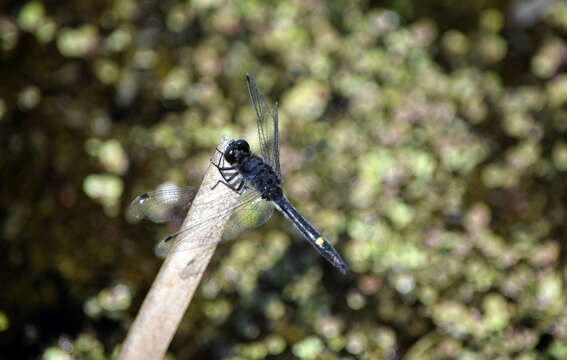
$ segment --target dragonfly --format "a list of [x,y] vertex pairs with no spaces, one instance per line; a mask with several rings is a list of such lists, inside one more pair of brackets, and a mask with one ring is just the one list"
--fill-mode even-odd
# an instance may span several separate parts
[[[247,73],[246,79],[250,100],[255,112],[261,156],[253,154],[247,141],[243,139],[231,140],[224,151],[216,150],[221,153],[217,161],[211,159],[211,164],[218,169],[221,178],[211,189],[223,185],[240,194],[238,201],[228,210],[231,214],[223,234],[221,241],[235,238],[266,223],[271,217],[275,209],[281,212],[319,253],[324,258],[344,274],[349,271],[349,267],[339,254],[320,232],[305,219],[288,200],[283,193],[279,154],[278,102],[276,101],[272,112],[258,88],[252,74]],[[134,217],[160,223],[183,219],[191,205],[198,189],[194,187],[170,187],[139,195],[130,205],[130,212]],[[158,246],[158,252],[181,251],[212,244],[192,241],[190,237],[180,237],[179,235],[214,221],[217,216],[200,223],[181,229],[162,240]]]

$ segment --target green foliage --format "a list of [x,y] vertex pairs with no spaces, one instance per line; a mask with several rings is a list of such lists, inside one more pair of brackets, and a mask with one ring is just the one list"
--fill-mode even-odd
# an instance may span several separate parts
[[423,359],[454,358],[566,358],[567,318],[563,241],[566,237],[567,77],[562,73],[566,58],[567,6],[561,1],[522,17],[517,7],[508,12],[483,7],[486,2],[445,3],[443,16],[434,17],[436,7],[395,0],[391,9],[370,8],[365,2],[224,2],[213,0],[154,2],[124,0],[113,2],[22,3],[0,18],[0,131],[2,180],[0,206],[4,290],[0,304],[0,329],[11,346],[6,350],[11,359],[40,355],[46,358],[108,358],[116,349],[160,265],[151,245],[175,229],[134,225],[126,212],[130,200],[162,183],[197,184],[222,134],[256,142],[255,122],[243,77],[250,70],[269,102],[280,100],[281,160],[285,191],[292,202],[334,243],[354,272],[345,278],[327,264],[278,215],[261,229],[219,249],[170,351],[177,356],[240,358],[394,358]]

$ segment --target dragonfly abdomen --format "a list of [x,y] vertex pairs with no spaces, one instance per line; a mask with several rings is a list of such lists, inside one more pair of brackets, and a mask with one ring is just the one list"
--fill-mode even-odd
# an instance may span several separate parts
[[279,198],[274,200],[273,201],[277,209],[285,215],[304,236],[319,253],[336,267],[344,274],[348,272],[349,268],[331,244],[323,238],[323,237],[308,221],[300,215],[291,203],[283,195]]

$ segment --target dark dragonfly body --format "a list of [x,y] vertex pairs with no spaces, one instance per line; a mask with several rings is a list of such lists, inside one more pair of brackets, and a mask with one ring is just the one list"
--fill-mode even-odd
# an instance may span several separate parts
[[237,170],[242,177],[241,185],[246,181],[257,191],[259,192],[262,199],[270,201],[277,199],[283,195],[280,185],[281,181],[278,176],[270,165],[266,163],[258,156],[251,154],[248,143],[244,140],[236,140],[230,142],[224,153],[224,157],[233,167],[218,170]]
[[[284,195],[281,186],[281,176],[279,158],[278,105],[277,101],[272,114],[250,73],[246,78],[251,102],[256,113],[258,133],[261,151],[261,156],[252,154],[248,143],[244,140],[234,140],[230,142],[218,160],[210,163],[218,169],[222,178],[212,188],[222,184],[241,194],[237,204],[229,210],[232,214],[223,234],[223,239],[231,239],[265,223],[271,217],[274,208],[284,214],[321,255],[343,273],[348,272],[348,266],[329,242],[306,220],[298,212]],[[192,187],[180,188],[175,187],[140,195],[132,203],[130,208],[134,217],[150,219],[155,222],[160,222],[183,219],[198,189]],[[199,243],[191,240],[177,241],[178,235],[185,232],[194,230],[196,226],[206,226],[216,218],[212,218],[191,227],[184,228],[164,239],[158,246],[158,252],[163,253],[171,249],[182,250],[208,245],[211,243]]]
[[272,200],[278,210],[284,214],[295,226],[321,255],[340,270],[345,275],[349,270],[348,266],[342,259],[338,253],[329,242],[327,242],[317,230],[306,220],[302,217],[288,200],[282,195],[278,200]]
[[[246,183],[253,187],[260,195],[264,200],[271,201],[277,210],[283,213],[305,237],[321,255],[345,274],[349,269],[338,253],[329,242],[325,240],[319,232],[306,220],[299,213],[283,194],[279,177],[270,165],[266,163],[259,157],[250,153],[249,146],[247,142],[241,139],[230,142],[224,153],[224,159],[231,164],[231,167],[221,167],[219,163],[216,165],[226,183],[223,183],[236,191],[241,191],[243,187]],[[235,185],[229,183],[237,178],[236,174],[240,174],[242,179]],[[235,171],[234,170],[238,172],[227,175],[225,172]]]
[[[224,184],[237,191],[241,191],[246,183],[259,193],[262,199],[272,202],[277,210],[284,214],[323,257],[336,267],[343,273],[348,272],[348,267],[334,248],[308,221],[303,218],[283,194],[281,187],[281,180],[279,176],[279,144],[278,121],[278,103],[276,102],[272,116],[273,120],[273,133],[264,133],[263,124],[269,111],[264,99],[258,89],[252,76],[247,73],[247,81],[251,100],[257,114],[259,135],[263,154],[267,161],[277,167],[275,169],[261,158],[252,154],[248,143],[243,139],[231,141],[224,152],[224,159],[232,166],[228,167],[221,167],[220,163],[216,165],[225,181]],[[240,180],[235,182],[238,174],[240,175]],[[270,139],[273,135],[273,140],[263,141],[265,139]],[[229,175],[225,172],[236,171]],[[265,143],[273,143],[266,147]],[[237,183],[232,185],[231,181]]]

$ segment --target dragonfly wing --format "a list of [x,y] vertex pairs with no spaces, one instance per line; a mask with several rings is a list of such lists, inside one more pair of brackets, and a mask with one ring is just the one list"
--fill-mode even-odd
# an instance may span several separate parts
[[248,201],[233,212],[223,234],[223,239],[228,240],[236,238],[245,233],[261,226],[267,222],[271,217],[274,211],[274,207],[271,201],[264,200],[256,193],[255,198]]
[[193,187],[177,187],[170,185],[156,191],[142,194],[134,199],[130,205],[130,211],[131,215],[139,219],[147,219],[153,222],[160,223],[177,220],[182,220],[185,216],[196,194],[198,189]]
[[[263,200],[257,192],[253,191],[247,191],[239,198],[239,202],[235,205],[234,209],[223,233],[222,241],[234,239],[247,232],[262,225],[269,220],[274,211],[274,207],[271,202]],[[203,273],[208,262],[199,261],[199,258],[193,258],[180,274],[181,278],[185,279]],[[199,251],[199,257],[203,256],[208,256],[210,250],[209,246],[216,242],[208,242],[200,245],[203,249]],[[180,250],[195,246],[195,244],[179,246]]]
[[256,113],[258,133],[263,160],[274,168],[278,176],[281,179],[279,161],[279,145],[278,122],[278,104],[276,101],[274,111],[272,114],[270,108],[267,104],[265,99],[259,90],[253,77],[249,72],[246,77],[250,99]]
[[279,179],[282,180],[281,175],[280,169],[279,154],[279,142],[278,111],[279,103],[276,101],[274,106],[273,117],[273,132],[274,136],[273,145],[273,158],[274,162],[273,167]]
[[[255,191],[248,188],[240,197],[237,203],[222,213],[182,229],[160,241],[157,247],[156,252],[160,255],[164,255],[170,252],[184,251],[200,247],[207,246],[217,243],[223,240],[229,240],[235,237],[224,237],[220,239],[200,241],[190,237],[184,237],[178,236],[184,233],[200,230],[203,227],[209,226],[217,220],[217,218],[229,213],[235,214],[240,212],[245,209],[244,213],[249,215],[243,219],[251,221],[254,205],[261,195]],[[262,225],[257,222],[252,224],[251,227],[245,228],[244,223],[238,223],[230,224],[233,218],[232,215],[224,231],[229,233],[239,235],[243,233],[247,230]],[[203,206],[210,206],[210,204],[203,204]],[[266,218],[263,223],[268,220]]]

